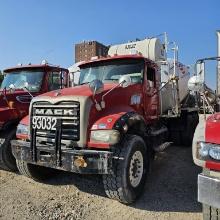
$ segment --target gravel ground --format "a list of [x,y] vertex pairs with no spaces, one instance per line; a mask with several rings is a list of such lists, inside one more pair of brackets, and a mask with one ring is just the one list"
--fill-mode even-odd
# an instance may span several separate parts
[[166,150],[168,151],[159,154],[155,159],[151,174],[148,178],[143,194],[137,202],[129,206],[123,205],[116,201],[108,199],[105,195],[101,177],[97,175],[78,175],[65,172],[61,172],[51,180],[44,183],[39,183],[20,175],[16,173],[5,172],[0,170],[0,220],[21,219],[29,219],[33,220],[44,219],[98,219],[145,219],[149,220],[154,219],[196,220],[202,219],[201,206],[196,200],[197,182],[197,175],[201,170],[192,163],[191,148],[171,147]]

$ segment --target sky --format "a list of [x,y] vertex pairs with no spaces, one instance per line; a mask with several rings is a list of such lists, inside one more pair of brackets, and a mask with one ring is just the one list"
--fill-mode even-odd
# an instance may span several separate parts
[[[86,40],[96,40],[107,45],[127,42],[137,38],[141,39],[150,36],[154,36],[167,31],[170,41],[175,41],[179,47],[179,60],[183,63],[189,65],[193,64],[199,58],[208,57],[217,55],[217,45],[216,30],[220,29],[220,0],[150,0],[107,0],[37,0],[0,0],[0,70],[22,63],[25,64],[30,63],[39,64],[44,58],[50,63],[67,67],[71,66],[74,62],[74,44]],[[215,85],[215,67],[212,63],[208,77],[209,84]]]

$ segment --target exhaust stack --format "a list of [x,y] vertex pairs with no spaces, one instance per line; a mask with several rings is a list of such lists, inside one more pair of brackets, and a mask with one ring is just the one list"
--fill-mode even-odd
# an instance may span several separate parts
[[[220,95],[220,60],[218,61],[217,62],[217,94]],[[218,30],[216,31],[217,37],[217,42],[218,46],[216,47],[218,47],[217,50],[217,56],[220,57],[220,30]]]

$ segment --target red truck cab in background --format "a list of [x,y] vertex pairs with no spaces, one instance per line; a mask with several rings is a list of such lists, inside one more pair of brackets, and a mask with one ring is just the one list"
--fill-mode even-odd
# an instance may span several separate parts
[[5,76],[1,84],[0,91],[0,168],[13,171],[17,170],[15,159],[12,154],[11,149],[10,140],[15,138],[15,134],[17,126],[19,122],[22,118],[28,114],[29,109],[29,105],[33,97],[38,96],[38,95],[49,91],[63,88],[68,86],[68,70],[60,67],[51,65],[45,61],[41,64],[37,65],[28,64],[30,65],[18,65],[18,66],[6,69],[3,72]]

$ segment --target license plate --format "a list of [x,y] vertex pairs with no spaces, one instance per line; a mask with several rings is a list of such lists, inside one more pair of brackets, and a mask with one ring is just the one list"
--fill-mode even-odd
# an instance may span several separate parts
[[57,118],[53,117],[36,116],[33,116],[32,121],[32,125],[33,129],[46,130],[56,130],[57,120]]

